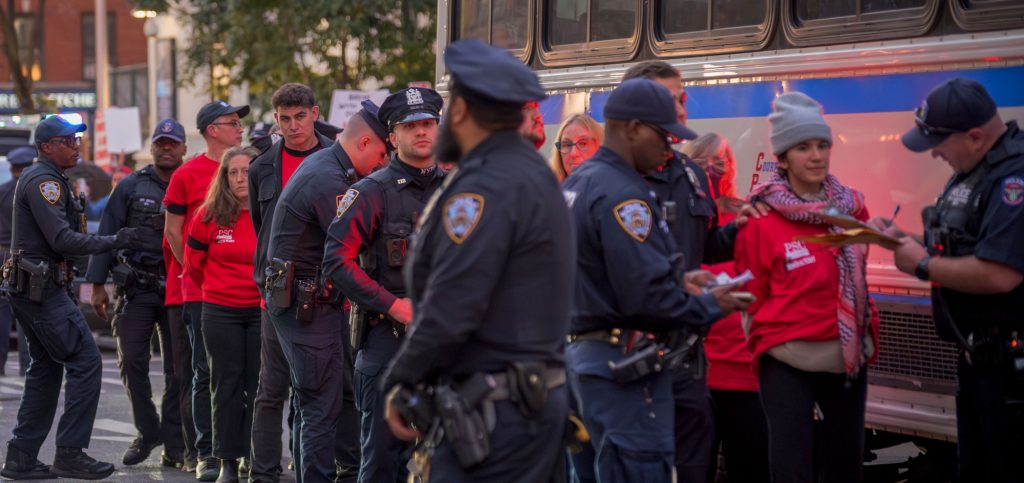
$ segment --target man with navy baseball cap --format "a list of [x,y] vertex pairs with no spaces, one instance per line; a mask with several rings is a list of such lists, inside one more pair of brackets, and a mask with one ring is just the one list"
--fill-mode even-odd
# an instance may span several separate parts
[[675,258],[676,246],[655,196],[643,176],[659,169],[673,156],[671,143],[692,133],[681,124],[669,90],[646,77],[627,80],[611,93],[605,106],[605,139],[599,151],[570,175],[561,186],[575,225],[577,255],[575,286],[565,360],[575,397],[582,402],[581,415],[597,454],[644,454],[645,458],[598,457],[595,467],[598,481],[619,481],[617,475],[643,474],[648,481],[672,481],[675,456],[674,409],[671,371],[630,364],[631,350],[661,351],[672,349],[667,345],[652,344],[635,348],[629,343],[637,333],[654,334],[660,344],[683,329],[699,330],[730,313],[745,308],[747,304],[730,294],[735,285],[717,287],[701,295],[689,295],[677,275],[683,268]]
[[[1024,331],[1024,240],[1024,136],[1015,120],[1004,123],[990,94],[980,83],[957,77],[937,86],[914,113],[914,126],[902,136],[903,145],[915,152],[927,151],[947,162],[955,171],[935,205],[923,209],[924,236],[904,236],[894,250],[896,268],[931,283],[934,320],[939,336],[960,346],[956,403],[960,481],[1010,482],[1021,479],[1013,459],[1024,452],[1024,424],[1019,403],[1024,397],[1024,358],[1018,350]],[[889,234],[905,235],[888,220],[875,219],[876,226],[888,226]]]

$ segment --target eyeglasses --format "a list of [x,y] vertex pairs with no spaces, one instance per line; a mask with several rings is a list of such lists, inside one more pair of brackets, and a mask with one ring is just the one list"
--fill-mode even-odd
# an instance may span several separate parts
[[242,123],[239,121],[232,121],[230,122],[214,122],[209,124],[212,125],[223,125],[230,126],[234,128],[239,130],[242,129]]
[[927,110],[923,105],[915,110],[915,121],[918,128],[924,136],[929,136],[933,134],[951,134],[961,132],[961,130],[942,127],[932,126],[928,125],[925,120],[927,114]]
[[570,154],[575,146],[580,152],[587,152],[593,147],[596,140],[593,138],[579,138],[576,142],[568,141],[559,141],[555,143],[555,147],[563,154]]
[[680,142],[680,139],[671,133],[658,126],[654,124],[643,122],[639,122],[648,127],[658,133],[662,137],[663,137],[667,146],[670,146],[679,142]]
[[50,143],[62,144],[68,147],[73,148],[81,145],[81,138],[74,136],[68,136],[66,137],[62,137],[54,138],[48,141]]

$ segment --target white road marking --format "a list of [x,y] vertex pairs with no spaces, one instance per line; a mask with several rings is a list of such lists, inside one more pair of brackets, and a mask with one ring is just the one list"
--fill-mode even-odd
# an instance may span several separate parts
[[137,430],[133,424],[109,419],[95,419],[94,428],[112,432],[130,435],[137,435]]
[[127,442],[131,442],[135,440],[135,437],[127,436],[95,436],[95,435],[90,438],[93,440],[103,440],[110,441]]

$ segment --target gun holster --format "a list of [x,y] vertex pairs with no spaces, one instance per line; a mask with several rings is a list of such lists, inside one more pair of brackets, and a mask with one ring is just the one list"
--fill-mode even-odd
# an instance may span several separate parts
[[294,282],[294,266],[293,262],[274,258],[265,270],[266,279],[265,288],[270,297],[270,301],[276,309],[287,309],[291,307],[293,302],[292,297],[292,289]]
[[609,361],[608,363],[613,377],[616,382],[623,385],[634,382],[651,374],[661,372],[666,369],[665,356],[667,350],[666,346],[656,343],[652,343],[631,353],[626,357],[618,361]]
[[365,310],[359,305],[350,301],[349,322],[349,331],[350,343],[354,353],[360,350],[365,342],[368,332],[368,322]]
[[546,402],[548,391],[545,375],[547,365],[543,362],[514,362],[507,368],[507,374],[509,385],[509,399],[517,405],[524,416],[531,419],[541,414]]
[[46,284],[50,274],[50,269],[49,264],[45,261],[41,261],[36,265],[23,258],[19,258],[18,263],[18,269],[24,272],[23,277],[27,279],[27,288],[21,288],[21,293],[25,293],[31,302],[39,303],[43,300]]
[[[447,385],[439,385],[435,387],[434,397],[436,410],[444,429],[444,433],[462,467],[467,468],[480,464],[490,453],[489,436],[489,428],[482,411],[478,407],[492,388],[485,383],[481,384],[474,383],[471,379],[460,385],[460,392]],[[486,377],[481,372],[474,376]],[[486,391],[481,388],[487,387]]]
[[127,291],[131,285],[133,285],[135,280],[134,273],[131,267],[130,267],[122,263],[114,267],[111,271],[111,278],[114,285],[122,287]]

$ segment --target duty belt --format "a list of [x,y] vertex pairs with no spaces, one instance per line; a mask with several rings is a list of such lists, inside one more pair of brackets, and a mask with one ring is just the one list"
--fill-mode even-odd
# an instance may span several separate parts
[[406,331],[406,326],[385,314],[374,312],[367,312],[366,315],[367,321],[370,326],[374,328],[386,324],[390,324],[391,328],[395,331],[396,336],[404,336]]
[[[509,377],[507,373],[495,373],[486,375],[487,380],[493,389],[491,393],[486,398],[493,401],[510,399],[510,390]],[[549,390],[562,386],[566,383],[566,372],[564,367],[550,367],[544,370],[544,378],[546,389]]]
[[624,342],[628,342],[629,338],[628,334],[624,337],[624,330],[617,328],[605,329],[590,331],[579,334],[570,334],[566,336],[567,342],[571,343],[583,341],[598,341],[605,342],[613,346],[619,346]]

